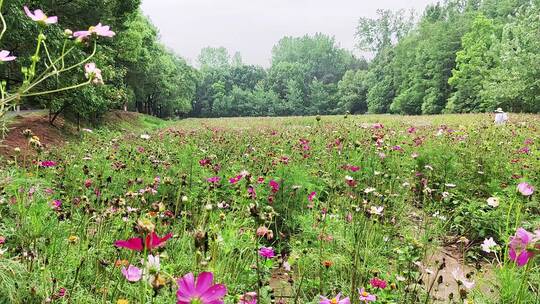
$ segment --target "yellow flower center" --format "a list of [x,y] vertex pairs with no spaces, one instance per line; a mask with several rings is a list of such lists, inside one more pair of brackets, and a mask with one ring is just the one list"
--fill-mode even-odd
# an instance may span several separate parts
[[338,302],[339,301],[335,298],[334,297],[331,301],[331,304],[337,304]]
[[369,292],[368,294],[365,290],[363,293],[362,291],[362,296],[365,297],[369,296]]

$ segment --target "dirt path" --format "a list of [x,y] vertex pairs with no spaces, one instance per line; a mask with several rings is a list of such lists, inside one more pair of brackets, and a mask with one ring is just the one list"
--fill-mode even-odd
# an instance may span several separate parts
[[430,303],[463,303],[460,297],[471,291],[455,280],[453,272],[462,273],[466,280],[474,283],[473,289],[480,289],[484,295],[491,295],[495,300],[497,297],[494,286],[490,282],[493,277],[493,273],[491,265],[485,264],[478,270],[472,265],[465,263],[457,245],[450,245],[445,247],[438,247],[434,248],[426,255],[423,265],[424,267],[422,277],[427,292],[431,289],[431,299]]
[[269,283],[270,287],[274,290],[275,303],[279,303],[283,304],[288,303],[293,303],[294,292],[290,282],[289,284],[289,274],[280,267],[272,271],[272,276]]

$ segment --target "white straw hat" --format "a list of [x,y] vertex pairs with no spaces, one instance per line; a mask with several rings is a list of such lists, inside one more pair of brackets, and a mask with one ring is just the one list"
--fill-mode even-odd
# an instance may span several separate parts
[[496,109],[495,112],[496,113],[503,113],[502,107],[501,109],[500,107]]

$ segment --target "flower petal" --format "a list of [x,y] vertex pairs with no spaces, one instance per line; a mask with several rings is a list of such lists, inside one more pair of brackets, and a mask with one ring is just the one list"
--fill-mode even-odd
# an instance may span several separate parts
[[213,282],[213,273],[209,272],[201,272],[197,278],[196,285],[195,289],[197,293],[202,295],[204,293],[212,286]]
[[125,248],[131,250],[138,251],[142,251],[143,247],[142,240],[141,238],[130,238],[132,239],[124,240],[119,240],[114,243],[115,247]]
[[227,289],[225,285],[220,284],[216,284],[211,287],[207,290],[201,295],[201,299],[205,302],[209,302],[217,300],[219,300],[227,294]]
[[195,281],[193,273],[188,273],[181,278],[177,280],[178,287],[177,296],[178,300],[182,300],[186,299],[189,303],[189,299],[193,296],[195,296]]

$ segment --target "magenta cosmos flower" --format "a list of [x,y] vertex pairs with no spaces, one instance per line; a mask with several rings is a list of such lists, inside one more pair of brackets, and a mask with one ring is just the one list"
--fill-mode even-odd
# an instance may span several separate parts
[[341,294],[340,292],[335,298],[329,299],[325,297],[321,296],[321,300],[320,300],[319,304],[350,304],[350,301],[349,297],[346,297],[340,300]]
[[523,183],[518,184],[517,189],[521,194],[525,196],[529,196],[533,194],[534,192],[534,187],[526,182],[521,182]]
[[122,267],[121,271],[125,278],[130,282],[137,282],[141,279],[142,275],[142,270],[135,266],[131,265],[129,265],[128,268]]
[[311,203],[315,197],[317,193],[316,192],[312,192],[308,195],[308,199]]
[[275,253],[272,247],[261,247],[258,252],[261,257],[267,258],[271,258],[275,257]]
[[177,304],[223,304],[223,298],[227,292],[226,286],[221,284],[213,284],[213,273],[209,272],[200,273],[196,281],[195,280],[193,273],[189,273],[177,280],[178,287],[177,296]]
[[5,50],[1,50],[3,51],[0,51],[0,61],[2,62],[6,62],[15,60],[18,57],[12,56],[10,56],[10,51]]
[[277,193],[279,191],[280,187],[279,183],[278,183],[274,180],[270,180],[269,182],[269,186],[273,189],[271,189],[273,193]]
[[360,288],[362,289],[359,289],[359,297],[360,301],[364,302],[365,303],[376,301],[376,296],[372,294],[369,294],[364,288]]
[[126,240],[119,240],[114,243],[115,247],[124,248],[135,251],[142,251],[145,247],[149,250],[154,250],[152,249],[163,247],[168,239],[172,238],[172,233],[167,233],[164,237],[160,237],[154,232],[150,233],[152,234],[147,235],[143,245],[143,238],[133,238]]
[[[540,232],[535,235],[522,228],[519,228],[514,236],[510,239],[509,248],[509,255],[512,261],[516,262],[517,265],[521,267],[527,264],[529,260],[535,256],[535,249],[534,247],[536,242],[540,241]],[[538,244],[536,249],[540,249],[540,245]]]
[[91,26],[88,30],[84,31],[78,31],[73,34],[74,37],[82,39],[86,39],[94,34],[98,36],[107,37],[111,37],[115,36],[115,32],[111,31],[109,26],[105,26],[100,23],[99,23],[95,26]]
[[370,285],[375,288],[384,289],[387,287],[387,282],[384,280],[377,278],[372,278],[370,281]]
[[43,167],[52,167],[56,166],[56,162],[48,160],[40,162],[40,166]]
[[27,16],[31,18],[32,20],[42,24],[54,24],[58,22],[58,17],[56,16],[48,17],[47,14],[46,16],[42,10],[38,9],[33,12],[31,12],[27,6],[24,6],[24,10]]
[[207,178],[207,180],[208,182],[213,183],[215,184],[220,182],[221,178],[217,176],[215,176],[213,177]]

